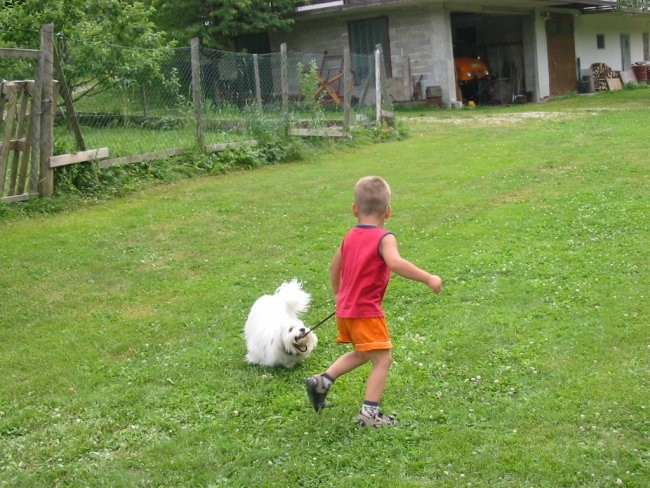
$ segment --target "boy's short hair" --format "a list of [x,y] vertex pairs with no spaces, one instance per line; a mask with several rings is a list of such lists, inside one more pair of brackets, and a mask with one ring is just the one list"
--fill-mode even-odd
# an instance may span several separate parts
[[383,178],[376,176],[367,176],[359,180],[356,184],[354,194],[354,202],[357,207],[360,214],[367,215],[383,214],[389,209],[391,198],[391,190],[388,184]]

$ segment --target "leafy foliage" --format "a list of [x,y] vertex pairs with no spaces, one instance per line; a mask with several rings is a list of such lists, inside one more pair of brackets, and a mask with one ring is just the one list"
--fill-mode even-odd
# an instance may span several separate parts
[[174,0],[149,0],[156,10],[155,20],[160,27],[168,32],[181,43],[187,44],[192,37],[199,37],[204,45],[216,48],[227,48],[231,46],[231,39],[237,35],[258,33],[270,30],[287,30],[294,22],[287,16],[293,13],[295,4],[300,3],[292,0],[282,0],[270,2],[261,0],[188,0],[181,2]]
[[[162,64],[171,56],[173,44],[166,41],[164,33],[159,31],[151,19],[152,10],[139,1],[117,0],[9,0],[0,11],[0,42],[21,47],[38,48],[41,25],[48,23],[54,24],[57,49],[68,85],[77,94],[87,94],[112,86],[118,79],[122,87],[163,81]],[[137,46],[139,49],[125,49],[119,46]]]
[[650,12],[650,0],[618,0],[617,3],[619,9],[627,10],[631,10],[642,11]]

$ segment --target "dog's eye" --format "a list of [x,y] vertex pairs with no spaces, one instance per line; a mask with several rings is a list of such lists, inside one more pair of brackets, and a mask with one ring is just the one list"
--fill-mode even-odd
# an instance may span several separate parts
[[291,328],[290,326],[289,332],[292,332],[294,329],[293,325]]

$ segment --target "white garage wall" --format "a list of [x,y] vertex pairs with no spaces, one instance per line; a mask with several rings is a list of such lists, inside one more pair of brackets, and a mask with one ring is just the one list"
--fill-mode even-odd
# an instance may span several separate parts
[[[579,15],[575,17],[575,39],[576,55],[581,61],[581,66],[584,70],[594,63],[604,63],[616,70],[622,70],[622,60],[620,34],[630,34],[631,63],[644,61],[643,34],[650,32],[650,15],[638,16],[631,16],[627,14],[615,13],[607,14],[595,14]],[[605,38],[605,49],[598,49],[596,39],[598,34],[603,34]]]

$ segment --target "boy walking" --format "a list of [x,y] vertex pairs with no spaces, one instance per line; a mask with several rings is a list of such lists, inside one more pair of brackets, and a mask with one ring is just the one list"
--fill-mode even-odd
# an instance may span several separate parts
[[386,181],[376,176],[368,176],[359,180],[355,186],[353,212],[358,224],[348,231],[332,260],[330,268],[331,287],[336,297],[336,312],[338,335],[336,343],[352,343],[355,349],[339,357],[324,373],[315,375],[306,380],[307,395],[316,413],[326,406],[325,400],[331,386],[337,378],[368,362],[372,364],[366,385],[365,398],[356,421],[363,426],[397,426],[397,419],[383,414],[379,409],[392,359],[391,351],[392,345],[382,307],[383,298],[392,272],[405,278],[423,282],[436,294],[442,290],[442,281],[439,276],[430,274],[400,256],[395,235],[384,229],[385,220],[391,216],[391,190]]

